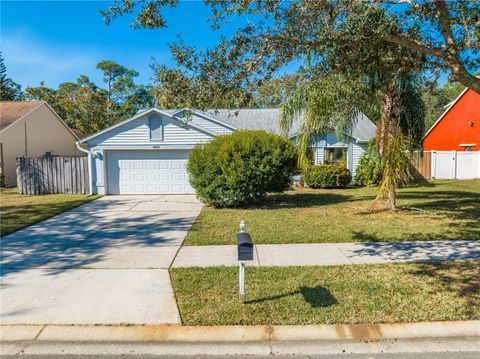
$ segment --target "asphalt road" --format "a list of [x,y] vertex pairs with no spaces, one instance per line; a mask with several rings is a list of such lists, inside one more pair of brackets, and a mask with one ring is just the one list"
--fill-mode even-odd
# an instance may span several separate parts
[[310,356],[298,355],[260,356],[243,355],[225,356],[192,356],[162,355],[158,356],[152,355],[94,355],[90,356],[80,355],[31,355],[9,356],[2,356],[2,358],[9,359],[19,358],[26,359],[114,359],[118,358],[125,359],[174,359],[178,358],[185,359],[304,359],[368,359],[476,359],[480,357],[480,352],[448,352],[444,353],[434,352],[429,353],[412,353],[378,354],[349,354],[327,355],[308,355]]

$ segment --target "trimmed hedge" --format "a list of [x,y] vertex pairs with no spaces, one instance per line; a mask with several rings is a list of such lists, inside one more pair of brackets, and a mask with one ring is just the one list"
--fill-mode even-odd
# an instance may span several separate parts
[[350,171],[342,164],[325,164],[319,165],[310,166],[304,171],[303,176],[304,183],[309,187],[314,188],[339,188],[347,186],[350,183],[352,179]]
[[268,193],[279,193],[291,188],[293,175],[296,168],[296,150],[291,141],[283,137],[263,131],[248,131],[244,130],[217,137],[208,143],[195,146],[190,155],[187,167],[191,184],[195,189],[198,197],[205,203],[218,207],[234,207],[257,202]]

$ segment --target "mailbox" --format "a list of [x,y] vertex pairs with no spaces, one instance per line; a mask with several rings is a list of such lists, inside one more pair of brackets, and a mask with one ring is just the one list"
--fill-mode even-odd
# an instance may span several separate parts
[[245,232],[239,232],[237,235],[238,260],[240,262],[253,260],[253,245],[250,234]]

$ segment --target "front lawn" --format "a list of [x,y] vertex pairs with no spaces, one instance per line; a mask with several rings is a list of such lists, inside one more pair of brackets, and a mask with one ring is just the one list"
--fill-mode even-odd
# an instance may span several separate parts
[[31,195],[18,195],[16,188],[0,188],[0,218],[1,222],[0,229],[0,236],[4,236],[35,223],[54,216],[60,213],[89,202],[100,197],[100,196],[73,195],[69,194]]
[[238,267],[182,268],[171,269],[172,280],[183,324],[191,325],[320,324],[345,323],[378,323],[480,319],[480,282],[479,261],[467,262],[361,265],[311,267],[257,267],[247,268],[246,278],[247,300],[245,304],[240,303],[238,297]]
[[259,206],[241,209],[219,209],[205,207],[190,231],[185,241],[186,245],[234,244],[240,220],[246,220],[247,229],[252,235],[254,243],[300,243],[345,242],[455,240],[480,239],[480,233],[480,180],[458,181],[438,181],[424,182],[399,190],[398,205],[401,210],[393,213],[369,213],[367,208],[376,195],[376,189],[371,187],[328,190],[298,189],[285,194],[269,196],[264,203]]

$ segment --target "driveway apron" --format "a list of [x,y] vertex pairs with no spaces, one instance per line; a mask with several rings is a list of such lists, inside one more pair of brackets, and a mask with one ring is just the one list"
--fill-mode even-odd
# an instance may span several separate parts
[[107,196],[2,238],[1,253],[0,311],[2,324],[170,324],[181,323],[168,271],[188,231],[203,207],[192,195],[160,195],[155,196]]

